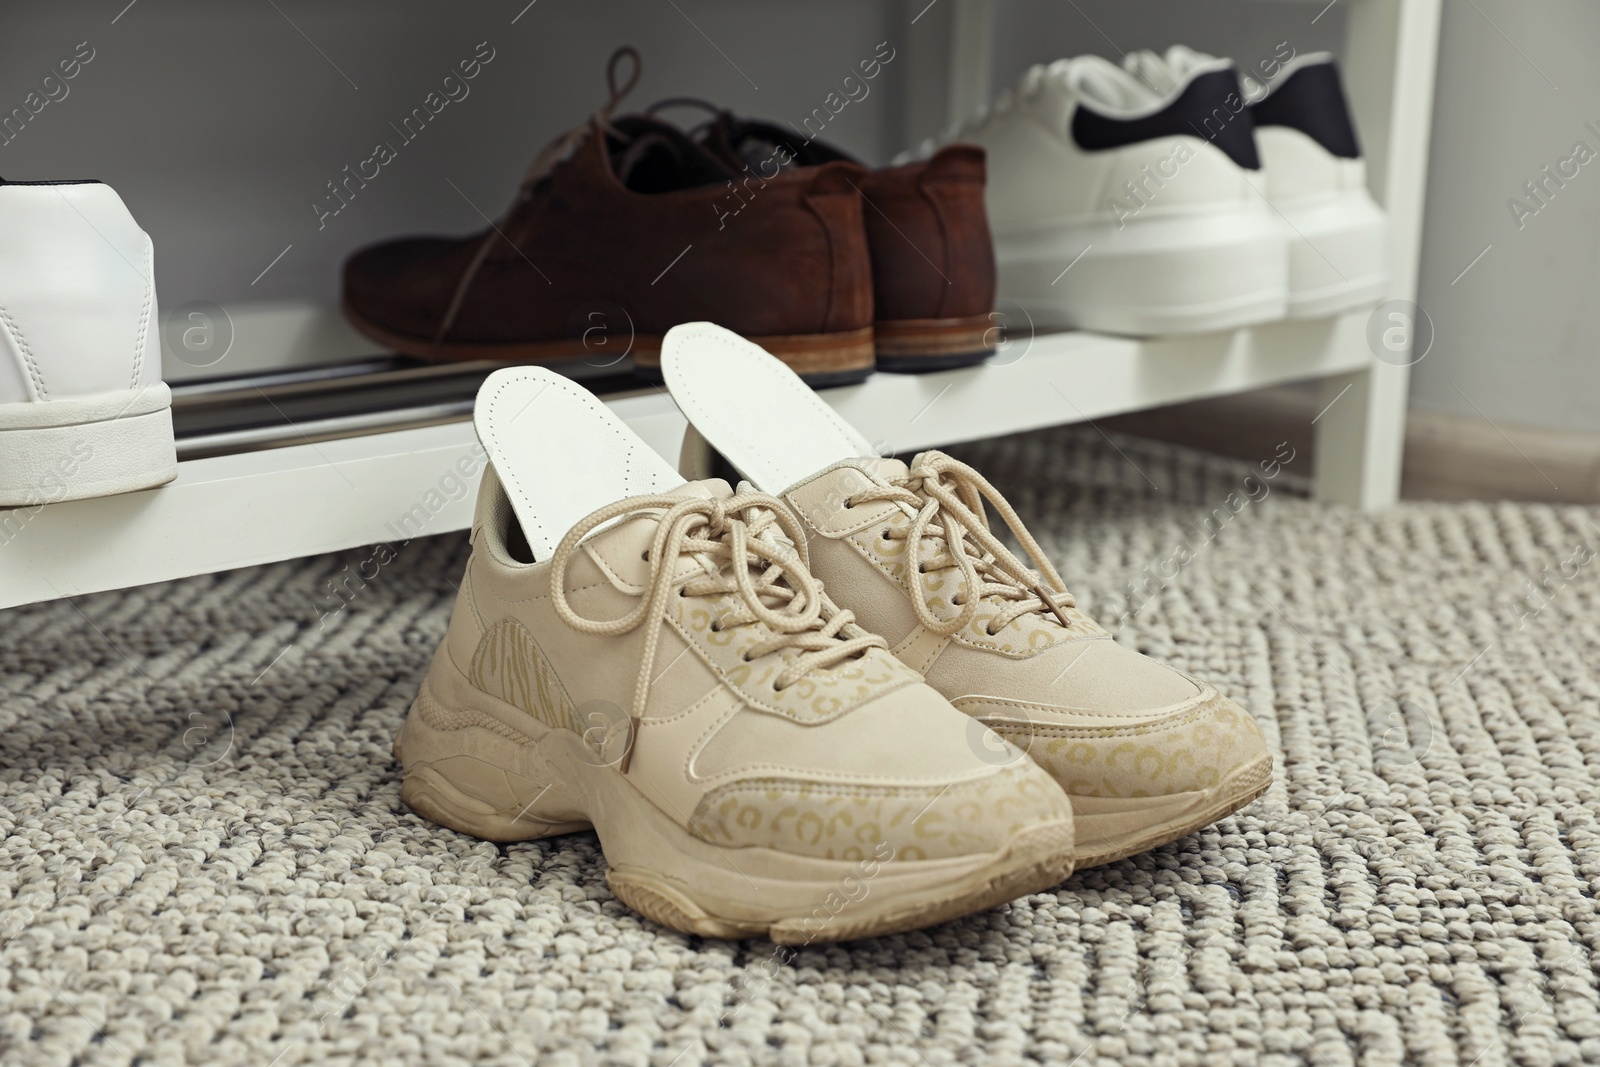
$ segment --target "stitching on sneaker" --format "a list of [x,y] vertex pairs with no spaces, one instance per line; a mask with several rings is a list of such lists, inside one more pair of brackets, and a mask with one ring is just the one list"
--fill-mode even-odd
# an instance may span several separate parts
[[551,663],[528,630],[517,620],[508,618],[500,621],[483,634],[474,651],[467,678],[475,687],[524,711],[545,726],[568,730],[582,737],[583,731],[573,702]]
[[0,317],[22,354],[31,379],[38,391],[40,400],[48,400],[48,391],[38,369],[36,360],[19,327],[6,309],[0,305]]
[[145,241],[145,292],[140,318],[135,337],[135,357],[130,388],[138,388],[144,358],[152,299],[154,292],[153,269],[153,244],[147,235]]
[[453,731],[475,727],[486,729],[512,742],[532,747],[536,743],[535,739],[493,717],[471,709],[461,710],[447,709],[424,688],[419,694],[415,708],[423,723],[434,730]]
[[707,809],[726,797],[743,793],[763,795],[767,792],[788,789],[814,796],[837,796],[851,798],[921,799],[932,795],[935,799],[954,795],[963,790],[978,788],[990,789],[1000,780],[1026,776],[1033,771],[1032,764],[1019,761],[1011,766],[996,769],[986,765],[969,777],[940,784],[893,785],[863,782],[855,783],[847,782],[833,783],[790,774],[745,778],[716,788],[707,793],[699,805]]

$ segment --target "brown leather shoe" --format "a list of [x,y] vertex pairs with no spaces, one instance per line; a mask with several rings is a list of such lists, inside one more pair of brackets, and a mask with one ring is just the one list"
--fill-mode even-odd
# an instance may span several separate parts
[[462,238],[412,237],[383,242],[355,252],[345,264],[343,306],[360,331],[399,352],[435,360],[491,360],[618,365],[625,351],[640,371],[659,380],[659,345],[667,328],[686,321],[709,320],[753,337],[814,385],[859,381],[874,368],[871,272],[858,189],[867,171],[847,161],[795,171],[733,189],[736,172],[670,125],[645,116],[610,117],[609,111],[632,84],[617,90],[615,72],[620,53],[612,61],[612,100],[601,112],[542,152],[507,213],[487,230]]
[[[863,214],[872,261],[875,338],[879,369],[895,371],[932,371],[979,362],[992,354],[1000,333],[992,319],[996,287],[995,259],[984,203],[985,153],[977,146],[951,144],[927,160],[869,172],[856,181],[865,203]],[[702,144],[743,176],[765,177],[790,165],[801,168],[859,162],[840,149],[815,140],[805,141],[779,126],[719,111],[703,128]],[[699,103],[681,99],[666,104]]]

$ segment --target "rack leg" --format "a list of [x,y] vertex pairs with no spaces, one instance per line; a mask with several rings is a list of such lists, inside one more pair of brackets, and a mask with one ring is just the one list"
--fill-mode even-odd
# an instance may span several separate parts
[[[1371,190],[1388,212],[1390,224],[1390,299],[1410,301],[1416,298],[1427,168],[1427,144],[1432,109],[1441,6],[1439,0],[1355,0],[1350,9],[1345,78],[1364,144]],[[1420,341],[1431,346],[1431,328],[1401,322],[1406,334],[1403,349],[1388,348],[1384,361],[1373,359],[1365,370],[1325,380],[1316,427],[1317,465],[1314,482],[1318,498],[1366,509],[1386,507],[1399,497],[1410,374],[1408,347],[1417,328],[1426,330]],[[1367,344],[1363,330],[1349,333],[1351,343]],[[1426,312],[1410,308],[1409,317],[1420,318]]]
[[991,97],[996,13],[993,0],[955,0],[951,30],[946,123],[952,126],[966,120],[980,107],[989,103]]
[[1313,487],[1317,499],[1368,510],[1386,507],[1398,500],[1402,470],[1409,369],[1375,361],[1368,369],[1323,380],[1320,413],[1315,422],[1316,464]]

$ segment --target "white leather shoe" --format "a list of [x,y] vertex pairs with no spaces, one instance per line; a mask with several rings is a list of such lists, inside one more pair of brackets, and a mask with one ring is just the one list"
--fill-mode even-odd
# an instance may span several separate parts
[[113,189],[100,182],[0,182],[0,507],[33,507],[47,503],[126,492],[167,483],[177,475],[169,388],[162,382],[152,244]]
[[[1250,80],[1246,86],[1261,159],[1264,193],[1289,230],[1290,276],[1289,317],[1321,317],[1382,300],[1387,281],[1387,217],[1368,191],[1366,170],[1335,58],[1328,52],[1294,55],[1264,84]],[[1177,45],[1163,56],[1147,51],[1128,54],[1124,65],[1159,92],[1170,93],[1196,72],[1229,62]]]
[[1163,95],[1103,58],[1086,56],[1030,69],[1017,88],[947,139],[980,143],[988,152],[987,206],[996,244],[999,298],[1019,306],[1040,328],[1077,328],[1138,335],[1223,330],[1282,318],[1287,306],[1288,274],[1286,230],[1262,195],[1252,123],[1231,64],[1220,61],[1188,73],[1179,87]]

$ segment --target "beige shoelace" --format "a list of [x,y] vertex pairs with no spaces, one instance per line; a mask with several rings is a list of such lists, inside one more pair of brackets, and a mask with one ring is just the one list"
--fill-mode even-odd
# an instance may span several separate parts
[[[1036,612],[1053,616],[1063,627],[1072,628],[1065,610],[1076,605],[1060,576],[1008,501],[974,468],[934,449],[920,455],[906,475],[887,486],[875,486],[851,495],[846,507],[875,500],[904,504],[917,511],[909,527],[902,535],[887,527],[883,536],[907,541],[906,567],[916,563],[919,574],[955,567],[962,575],[962,589],[953,600],[962,610],[951,620],[940,620],[930,608],[921,582],[908,572],[906,581],[919,622],[931,632],[950,635],[968,626],[985,600],[994,604],[998,611],[985,628],[991,637],[1020,616]],[[985,501],[1001,516],[1040,571],[1030,570],[989,530]],[[929,559],[921,559],[925,546],[932,551]]]
[[[552,600],[558,616],[576,631],[612,637],[649,625],[635,686],[622,772],[627,774],[653,677],[653,667],[670,596],[703,597],[735,593],[739,604],[712,623],[717,631],[759,623],[770,633],[745,652],[747,661],[785,650],[799,650],[774,680],[776,689],[785,689],[813,670],[828,668],[887,642],[875,635],[844,636],[842,631],[853,623],[853,614],[825,603],[821,583],[810,574],[804,533],[799,520],[784,503],[768,495],[747,490],[725,499],[682,498],[663,494],[631,498],[600,509],[579,522],[556,547],[552,562]],[[581,541],[589,532],[620,517],[659,509],[663,511],[646,558],[651,564],[648,595],[623,617],[601,620],[586,618],[572,609],[564,589],[566,570]],[[793,547],[760,536],[775,524],[791,540]],[[701,569],[675,578],[682,557],[693,557]]]

